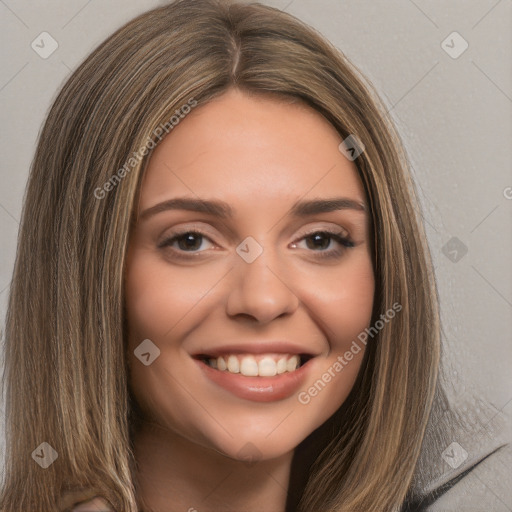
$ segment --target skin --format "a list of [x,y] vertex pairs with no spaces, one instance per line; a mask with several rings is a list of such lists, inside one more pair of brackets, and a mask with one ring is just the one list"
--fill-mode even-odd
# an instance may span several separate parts
[[[299,403],[297,395],[273,402],[255,402],[237,397],[211,382],[190,355],[200,347],[280,339],[305,344],[314,354],[304,391],[314,384],[348,349],[370,322],[374,295],[374,277],[371,259],[369,217],[366,211],[345,209],[298,218],[288,215],[295,201],[344,197],[365,204],[365,193],[355,167],[337,148],[343,139],[324,117],[306,105],[285,103],[269,97],[254,97],[233,89],[210,102],[192,110],[155,149],[143,180],[138,207],[139,217],[131,233],[126,268],[126,302],[131,390],[144,413],[144,424],[134,439],[140,486],[139,494],[148,509],[159,511],[284,511],[292,457],[295,447],[334,413],[345,400],[354,383],[364,354],[364,348],[307,404]],[[211,214],[169,209],[143,219],[139,214],[160,202],[177,197],[215,199],[227,202],[236,211],[233,219],[220,219]],[[235,250],[248,235],[263,247],[263,254],[248,264]],[[150,339],[160,350],[160,356],[145,367],[133,353],[144,339]],[[171,246],[159,248],[159,243],[180,229],[180,233],[195,229],[206,234],[192,239],[192,244],[174,241]],[[322,230],[341,232],[355,243],[347,248],[325,235],[315,244],[311,234]],[[248,465],[239,451],[250,442],[257,462]],[[337,252],[336,256],[321,258],[322,254]]]

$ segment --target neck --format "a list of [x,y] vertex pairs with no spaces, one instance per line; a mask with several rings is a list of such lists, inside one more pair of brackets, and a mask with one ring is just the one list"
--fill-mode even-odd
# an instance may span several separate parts
[[134,444],[135,458],[137,462],[137,492],[138,500],[144,512],[217,512],[221,510],[232,510],[248,512],[285,512],[286,500],[293,452],[287,453],[275,459],[259,461],[252,463],[232,459],[212,449],[204,447],[154,423],[143,423],[135,435]]

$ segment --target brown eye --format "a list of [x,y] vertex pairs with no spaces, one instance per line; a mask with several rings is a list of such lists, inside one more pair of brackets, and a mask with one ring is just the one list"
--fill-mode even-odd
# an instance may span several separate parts
[[157,247],[161,249],[169,247],[178,252],[200,253],[204,251],[197,251],[202,247],[204,239],[209,240],[207,236],[201,232],[188,230],[181,233],[177,233],[163,240]]
[[327,249],[330,245],[332,239],[333,238],[323,232],[319,232],[312,235],[308,236],[305,240],[313,242],[311,244],[307,244],[309,249]]
[[[306,248],[311,251],[318,253],[319,257],[331,258],[340,257],[346,250],[355,246],[352,240],[344,235],[344,233],[339,232],[323,231],[324,230],[312,232],[301,239],[306,241]],[[338,246],[337,248],[329,249],[332,244],[333,240]]]

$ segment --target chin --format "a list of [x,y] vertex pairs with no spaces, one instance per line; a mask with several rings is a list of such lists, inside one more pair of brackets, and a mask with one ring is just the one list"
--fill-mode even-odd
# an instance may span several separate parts
[[247,416],[245,422],[238,418],[236,422],[232,423],[224,419],[223,426],[226,430],[219,426],[212,431],[200,433],[202,438],[200,444],[234,460],[248,462],[248,463],[279,458],[291,453],[310,433],[316,429],[317,425],[306,425],[291,413],[289,422],[286,418],[287,413],[283,414],[269,422],[264,422],[253,413],[252,416]]

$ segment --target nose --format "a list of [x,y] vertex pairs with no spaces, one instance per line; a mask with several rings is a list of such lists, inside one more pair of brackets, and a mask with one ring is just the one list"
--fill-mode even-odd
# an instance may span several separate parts
[[240,316],[253,318],[260,323],[265,324],[281,316],[293,313],[298,307],[300,301],[293,289],[293,285],[288,275],[277,262],[271,250],[265,249],[255,260],[250,263],[241,258],[237,258],[230,283],[230,290],[227,305],[227,314],[232,317]]

